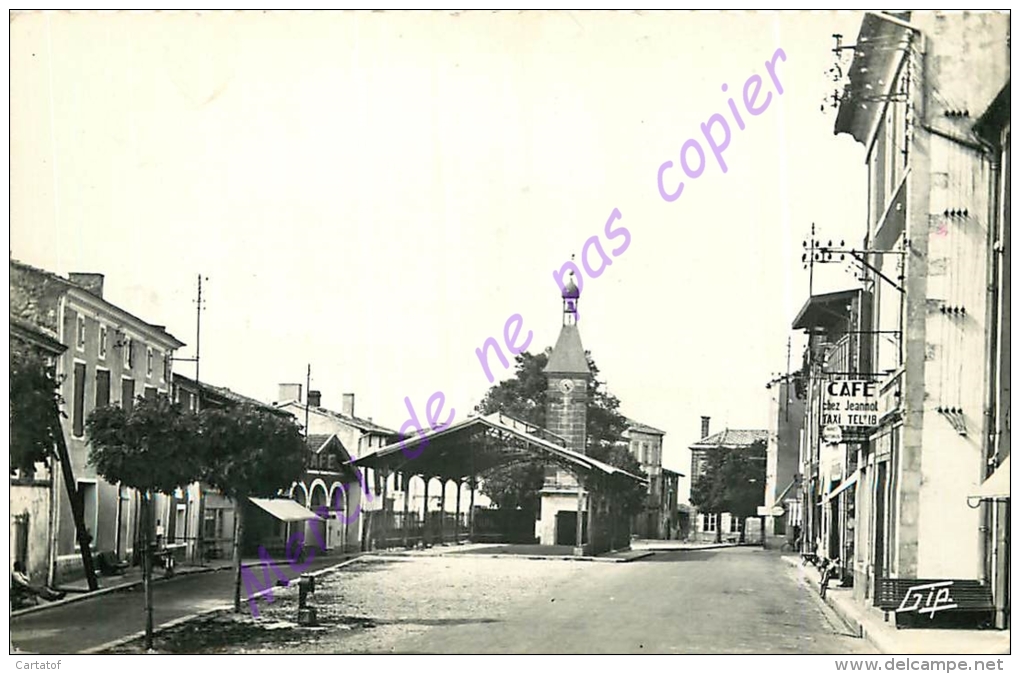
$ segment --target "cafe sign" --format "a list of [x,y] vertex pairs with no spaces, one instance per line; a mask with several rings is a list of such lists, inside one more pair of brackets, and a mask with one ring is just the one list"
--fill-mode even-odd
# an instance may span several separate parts
[[879,399],[878,383],[872,381],[855,379],[833,379],[823,385],[821,428],[837,426],[843,429],[864,429],[878,425]]

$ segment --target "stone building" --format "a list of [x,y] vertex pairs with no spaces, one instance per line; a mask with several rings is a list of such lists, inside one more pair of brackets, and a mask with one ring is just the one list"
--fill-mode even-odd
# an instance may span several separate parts
[[662,458],[663,443],[665,432],[643,423],[627,418],[628,425],[623,434],[623,441],[632,455],[639,461],[642,470],[649,480],[648,496],[644,511],[634,517],[632,532],[640,538],[659,539],[668,539],[671,523],[675,523],[675,516],[671,516],[668,507],[671,497],[675,503],[676,493],[671,494],[664,481]]
[[801,473],[800,460],[801,437],[804,423],[805,393],[802,373],[786,376],[769,384],[770,402],[765,495],[765,525],[764,533],[767,547],[781,547],[787,540],[793,543],[796,533],[802,530],[802,519],[799,481]]
[[[64,400],[62,424],[75,480],[75,490],[84,507],[85,521],[95,552],[113,552],[119,559],[130,559],[134,552],[141,499],[133,489],[105,482],[89,464],[85,420],[94,408],[116,403],[129,408],[140,395],[149,398],[170,392],[173,353],[184,344],[160,326],[146,321],[103,298],[104,277],[100,274],[71,274],[67,278],[11,259],[10,264],[10,313],[46,330],[68,348],[57,359],[57,375],[62,379],[60,394]],[[48,580],[52,584],[83,573],[72,514],[61,472],[52,476],[51,495],[54,507]]]
[[[302,400],[302,384],[280,384],[276,408],[293,414],[303,427],[307,423],[307,432],[316,460],[306,475],[306,479],[292,487],[290,497],[311,510],[325,505],[330,513],[324,532],[327,549],[358,550],[368,540],[375,513],[384,510],[383,498],[390,501],[388,511],[403,509],[403,499],[412,497],[399,474],[391,474],[385,487],[373,468],[364,468],[360,479],[343,464],[387,445],[398,437],[395,431],[355,415],[355,393],[343,393],[340,412],[322,406],[322,393],[316,390],[307,391],[307,400]],[[359,481],[364,479],[364,489]]]
[[863,145],[869,191],[867,218],[861,229],[867,265],[864,288],[874,298],[869,323],[876,336],[867,347],[878,392],[878,417],[856,462],[856,517],[851,535],[857,548],[851,573],[856,598],[878,604],[878,590],[894,579],[942,579],[993,585],[998,624],[1008,620],[1008,539],[1001,522],[1008,519],[1008,492],[984,499],[980,490],[1008,455],[1009,217],[1009,15],[988,12],[866,13],[857,37],[834,128]]
[[[707,472],[710,458],[713,452],[723,449],[748,450],[757,442],[767,441],[767,431],[761,430],[725,429],[718,433],[710,434],[710,418],[704,415],[701,419],[701,439],[690,446],[692,460],[691,475],[691,486],[692,492]],[[709,542],[719,540],[738,540],[742,531],[742,524],[739,518],[728,512],[703,512],[695,508],[694,525],[690,535],[691,540]]]

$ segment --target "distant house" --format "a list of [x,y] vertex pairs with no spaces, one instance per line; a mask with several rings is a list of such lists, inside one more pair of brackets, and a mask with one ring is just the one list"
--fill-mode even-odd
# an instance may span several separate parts
[[[68,348],[56,359],[56,375],[63,381],[59,392],[64,401],[62,423],[77,492],[84,505],[85,524],[92,537],[92,548],[98,552],[112,552],[120,558],[131,558],[136,548],[140,500],[135,490],[105,482],[89,464],[85,421],[94,408],[117,403],[129,409],[137,397],[151,398],[170,391],[173,352],[185,345],[159,325],[151,323],[104,299],[104,275],[71,273],[68,278],[10,259],[10,315],[41,329]],[[60,470],[52,474],[51,495],[56,515],[50,532],[48,581],[52,583],[69,580],[83,573],[72,513]]]
[[662,462],[662,451],[665,432],[643,423],[627,418],[627,427],[622,435],[622,441],[641,465],[641,469],[649,478],[648,495],[644,510],[633,518],[632,533],[641,538],[662,539],[670,538],[670,530],[676,523],[675,506],[677,495],[679,473],[672,471],[672,479],[667,483],[664,477]]
[[[235,518],[235,505],[233,501],[205,484],[195,484],[170,496],[157,512],[164,522],[168,545],[185,545],[187,558],[199,563],[216,559],[230,558],[233,553]],[[172,396],[173,401],[189,412],[212,408],[227,408],[239,405],[246,405],[284,417],[294,419],[290,413],[224,387],[197,382],[192,378],[174,372]],[[245,518],[245,540],[257,539],[262,532],[257,525],[262,513],[246,504],[245,514],[253,513]]]
[[[278,401],[275,407],[293,414],[302,426],[306,424],[311,450],[317,458],[314,468],[310,468],[304,481],[294,486],[290,497],[313,510],[320,506],[328,505],[332,513],[340,492],[339,504],[348,514],[342,519],[333,517],[326,526],[325,539],[328,548],[358,549],[372,520],[369,513],[381,510],[383,497],[391,503],[390,513],[401,509],[406,496],[400,474],[393,475],[385,486],[372,469],[364,469],[362,477],[343,464],[375,449],[386,446],[397,439],[397,432],[354,414],[355,394],[343,394],[341,412],[322,407],[321,391],[308,390],[307,401],[302,401],[302,384],[280,384]],[[371,499],[364,493],[366,488],[372,493]],[[361,512],[364,516],[353,517],[355,512]],[[340,484],[353,486],[341,489]]]
[[[712,452],[723,448],[736,449],[748,449],[757,442],[767,442],[768,432],[763,430],[726,429],[713,435],[709,433],[710,417],[701,417],[702,438],[690,446],[692,458],[691,479],[692,492],[707,471],[709,457]],[[725,540],[729,537],[739,536],[741,525],[739,519],[726,512],[697,512],[693,531],[690,536],[692,540],[706,541]],[[764,498],[765,485],[761,484],[762,492]]]

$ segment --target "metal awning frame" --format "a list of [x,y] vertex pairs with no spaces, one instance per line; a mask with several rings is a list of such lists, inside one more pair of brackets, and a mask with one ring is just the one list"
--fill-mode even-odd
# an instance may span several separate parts
[[[646,479],[569,449],[552,440],[563,441],[545,430],[550,439],[541,437],[524,429],[533,426],[499,413],[485,416],[470,417],[445,428],[422,433],[429,443],[416,458],[408,458],[403,452],[404,443],[398,441],[352,461],[354,466],[451,479],[471,478],[492,468],[516,461],[534,461],[557,465],[583,477],[591,473],[648,484]],[[420,436],[410,436],[405,445],[410,449],[416,449],[421,441]]]

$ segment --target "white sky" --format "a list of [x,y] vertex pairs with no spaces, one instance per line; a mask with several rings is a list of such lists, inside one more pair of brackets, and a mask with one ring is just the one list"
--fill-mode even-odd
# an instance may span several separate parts
[[[11,23],[12,256],[59,273],[92,271],[106,274],[106,298],[189,343],[178,356],[193,356],[195,275],[208,275],[202,337],[202,379],[271,402],[279,382],[304,380],[307,363],[325,406],[339,409],[343,391],[357,393],[356,413],[399,429],[408,395],[421,414],[429,394],[440,389],[462,419],[489,387],[474,350],[517,312],[533,335],[532,352],[554,343],[560,324],[560,300],[551,273],[602,229],[613,208],[620,209],[632,243],[600,277],[583,281],[581,336],[628,415],[666,431],[664,464],[689,474],[688,445],[699,437],[699,415],[711,415],[713,429],[767,427],[767,380],[785,369],[789,325],[808,294],[799,248],[814,220],[824,236],[862,238],[867,194],[863,147],[833,134],[834,112],[818,108],[831,91],[832,32],[853,42],[861,13],[418,13],[180,13],[25,13]],[[671,204],[658,197],[655,174],[664,160],[679,165],[679,148],[717,111],[732,127],[725,175],[714,162]],[[757,72],[774,96],[767,110],[755,118],[742,110],[743,81]],[[852,287],[853,276],[835,265],[816,271],[816,291]],[[785,93],[777,95],[763,65],[779,47],[788,58],[776,68]],[[739,131],[725,103],[733,95],[747,127]],[[794,368],[801,352],[795,336]]]

